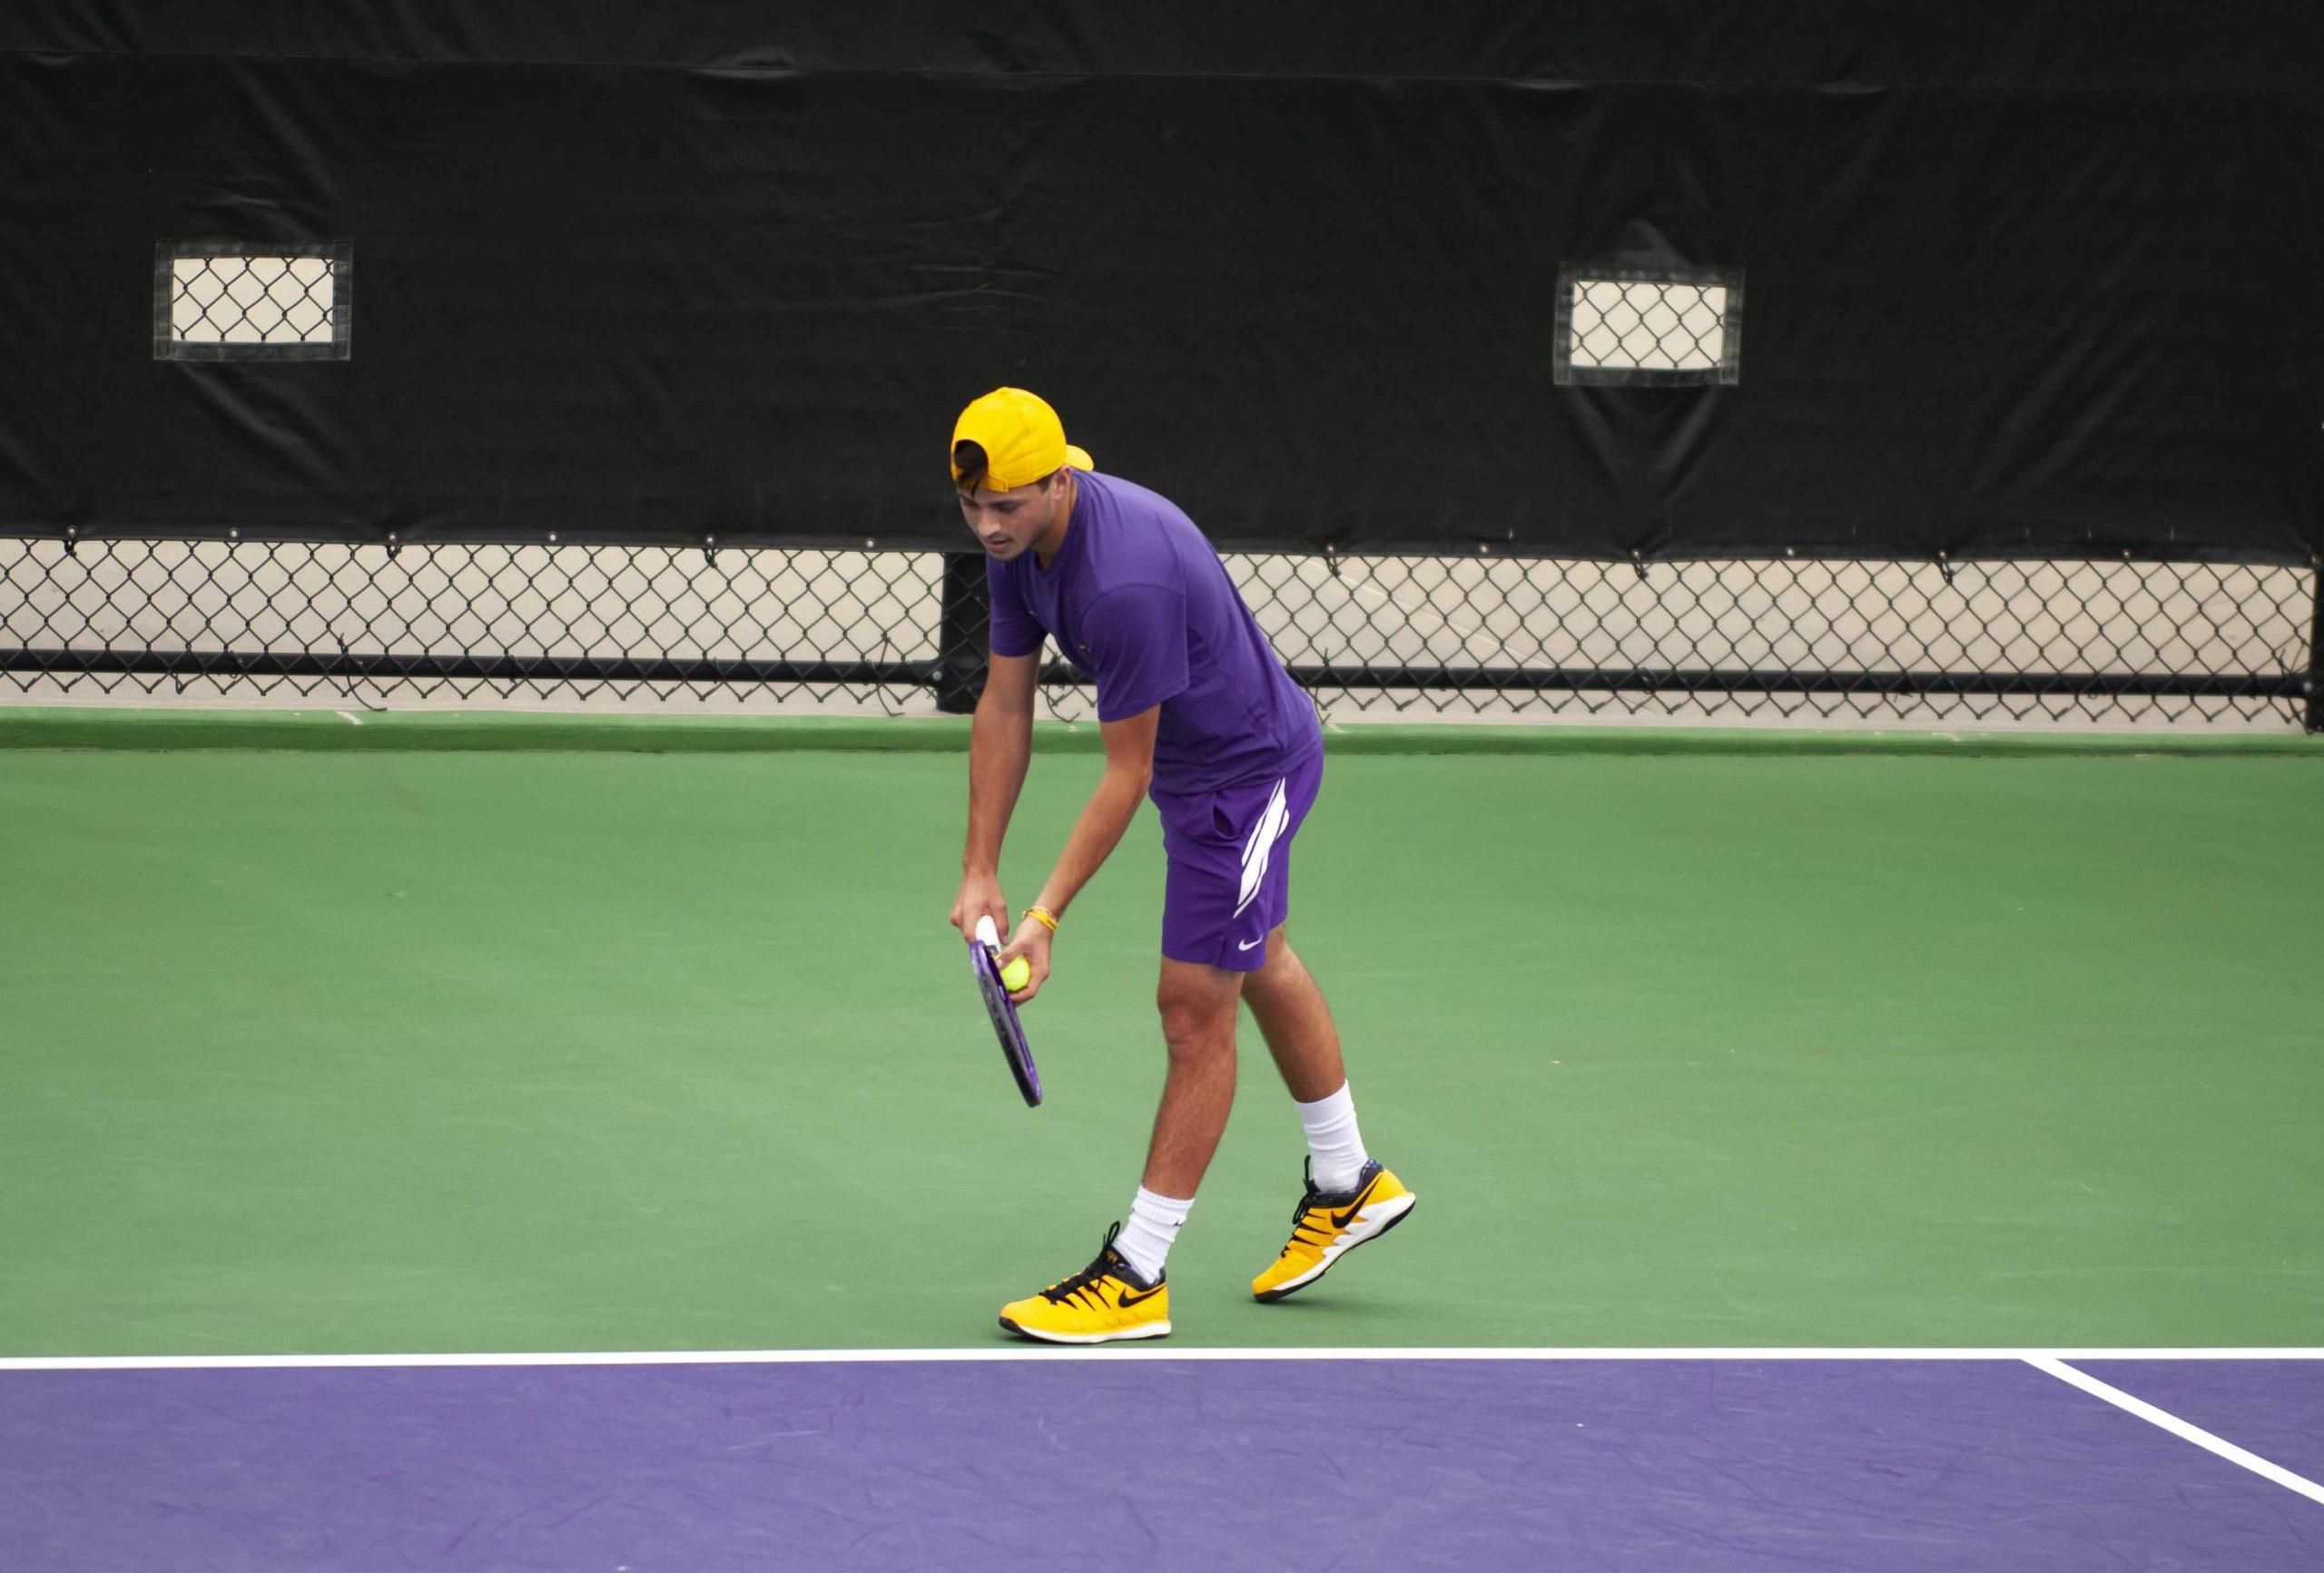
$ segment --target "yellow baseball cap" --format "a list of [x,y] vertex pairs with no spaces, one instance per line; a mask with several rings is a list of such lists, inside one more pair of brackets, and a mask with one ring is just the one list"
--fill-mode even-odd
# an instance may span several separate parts
[[[951,445],[973,441],[983,448],[989,464],[979,483],[997,490],[1008,490],[1034,483],[1065,467],[1088,471],[1095,466],[1088,451],[1066,443],[1060,418],[1047,402],[1029,391],[1003,386],[976,399],[964,409],[956,423]],[[956,465],[952,476],[957,484],[963,478]]]

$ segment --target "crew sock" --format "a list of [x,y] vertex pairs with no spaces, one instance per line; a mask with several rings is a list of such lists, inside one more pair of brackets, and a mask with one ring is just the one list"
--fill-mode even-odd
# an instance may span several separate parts
[[1115,1240],[1115,1249],[1148,1284],[1157,1282],[1163,1273],[1167,1255],[1192,1207],[1192,1199],[1177,1199],[1158,1194],[1141,1186],[1137,1190],[1128,1219]]
[[1329,1194],[1348,1191],[1354,1186],[1369,1156],[1360,1136],[1356,1114],[1348,1086],[1344,1082],[1339,1090],[1324,1098],[1310,1103],[1295,1103],[1312,1154],[1313,1184],[1318,1191]]

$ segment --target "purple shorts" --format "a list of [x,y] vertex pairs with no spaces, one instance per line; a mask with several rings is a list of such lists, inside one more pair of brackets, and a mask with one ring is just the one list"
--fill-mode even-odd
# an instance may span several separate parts
[[1287,919],[1290,847],[1295,834],[1318,793],[1324,759],[1319,749],[1276,780],[1190,795],[1150,792],[1159,814],[1167,861],[1161,949],[1168,959],[1241,971],[1256,970],[1265,961],[1267,935]]

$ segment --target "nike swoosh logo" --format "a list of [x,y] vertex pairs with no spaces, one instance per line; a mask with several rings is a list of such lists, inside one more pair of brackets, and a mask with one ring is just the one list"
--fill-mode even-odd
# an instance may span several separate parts
[[1246,942],[1239,942],[1236,949],[1241,951],[1246,951],[1264,943],[1264,936],[1261,939]]
[[1332,1228],[1344,1229],[1354,1222],[1354,1215],[1364,1211],[1364,1199],[1371,1194],[1371,1188],[1367,1185],[1363,1194],[1354,1199],[1345,1213],[1332,1213]]
[[1118,1300],[1118,1306],[1122,1309],[1127,1309],[1140,1303],[1161,1293],[1162,1285],[1157,1285],[1151,1289],[1137,1293],[1125,1292]]

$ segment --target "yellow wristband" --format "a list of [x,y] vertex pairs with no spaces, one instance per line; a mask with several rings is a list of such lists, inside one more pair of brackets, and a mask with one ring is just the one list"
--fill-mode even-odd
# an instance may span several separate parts
[[1040,921],[1052,934],[1059,929],[1059,919],[1041,905],[1033,905],[1026,909],[1024,915]]

